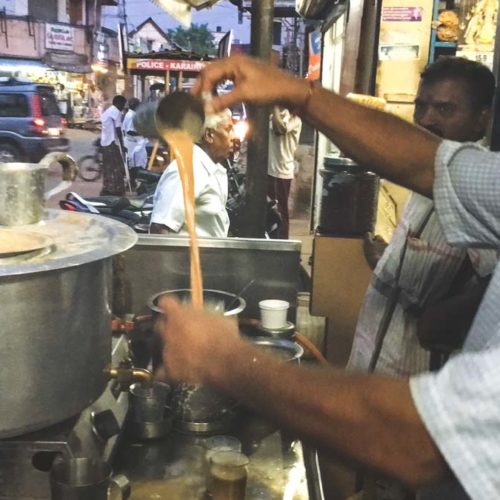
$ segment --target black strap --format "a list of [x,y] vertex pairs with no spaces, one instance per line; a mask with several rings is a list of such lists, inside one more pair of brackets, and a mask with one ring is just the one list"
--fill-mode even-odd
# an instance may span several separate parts
[[386,307],[383,315],[378,327],[375,339],[375,348],[368,367],[369,372],[373,372],[376,368],[387,332],[393,316],[396,305],[398,302],[401,291],[399,284],[401,274],[407,250],[409,236],[420,237],[434,211],[433,205],[432,207],[423,219],[416,232],[412,233],[410,227],[405,240],[395,278],[395,285],[391,292],[387,297]]

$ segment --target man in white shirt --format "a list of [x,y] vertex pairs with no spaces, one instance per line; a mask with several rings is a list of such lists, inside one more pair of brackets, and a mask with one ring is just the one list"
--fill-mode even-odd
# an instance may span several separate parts
[[134,187],[136,176],[137,168],[145,168],[147,164],[147,152],[146,148],[147,140],[145,137],[138,135],[134,123],[134,119],[136,115],[136,109],[140,103],[139,99],[135,98],[131,98],[128,102],[128,110],[123,120],[122,130],[124,137],[124,145],[127,155],[128,167],[130,171],[130,177],[132,185]]
[[[229,229],[229,218],[226,208],[228,193],[228,183],[226,170],[220,163],[228,158],[233,149],[233,125],[231,112],[227,110],[223,112],[208,116],[205,125],[203,136],[199,144],[194,146],[193,155],[193,163],[195,202],[195,216],[196,232],[199,237],[226,237]],[[180,235],[187,235],[185,224],[184,208],[182,187],[177,162],[173,161],[162,175],[155,192],[151,220],[150,233],[158,233]]]
[[274,106],[270,121],[269,152],[268,181],[268,195],[272,200],[277,200],[278,208],[282,221],[278,233],[278,238],[283,239],[288,239],[289,235],[289,220],[288,201],[292,179],[294,178],[295,163],[294,158],[298,143],[302,126],[302,122],[300,118],[286,109],[278,106]]
[[125,97],[118,95],[113,98],[112,105],[101,115],[101,144],[103,155],[103,187],[101,191],[101,195],[112,195],[123,196],[125,193],[124,172],[124,160],[122,154],[123,145],[121,128],[122,120],[122,112],[127,102]]

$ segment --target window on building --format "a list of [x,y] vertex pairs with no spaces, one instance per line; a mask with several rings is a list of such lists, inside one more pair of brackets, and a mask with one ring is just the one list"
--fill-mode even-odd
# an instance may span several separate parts
[[71,0],[67,3],[68,7],[69,20],[71,24],[81,25],[83,22],[83,0]]
[[29,116],[29,112],[27,99],[25,95],[21,94],[0,94],[0,117],[24,117]]
[[28,14],[34,18],[34,19],[47,21],[52,22],[58,22],[58,0],[28,0]]

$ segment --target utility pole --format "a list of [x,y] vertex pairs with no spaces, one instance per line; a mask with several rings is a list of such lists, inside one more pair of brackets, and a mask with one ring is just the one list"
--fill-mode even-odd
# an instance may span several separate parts
[[[126,0],[119,0],[118,10],[119,22],[121,26],[123,44],[122,48],[123,52],[128,53],[129,51],[128,21],[127,12]],[[131,75],[127,73],[127,68],[123,67],[124,75],[124,81],[125,87],[124,92],[126,97],[133,97],[134,93],[133,86],[133,80]]]
[[[247,173],[246,215],[243,236],[261,238],[265,235],[267,209],[266,205],[267,189],[268,147],[269,133],[269,117],[270,111],[268,107],[256,106],[249,106],[249,117],[253,132],[248,142]],[[251,54],[255,57],[270,61],[272,52],[272,39],[274,4],[274,0],[260,0],[252,2],[251,35]]]

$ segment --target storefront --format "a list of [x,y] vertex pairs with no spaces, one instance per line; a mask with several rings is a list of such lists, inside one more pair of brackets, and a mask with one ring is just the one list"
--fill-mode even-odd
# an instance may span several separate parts
[[187,90],[191,87],[199,73],[206,64],[206,60],[194,59],[189,59],[190,55],[177,52],[170,52],[168,53],[155,53],[154,57],[136,56],[129,55],[126,59],[127,71],[134,76],[134,95],[142,100],[156,100],[166,93],[169,93],[175,90]]

